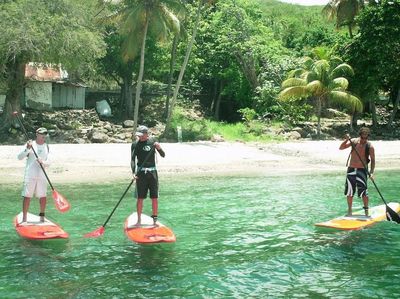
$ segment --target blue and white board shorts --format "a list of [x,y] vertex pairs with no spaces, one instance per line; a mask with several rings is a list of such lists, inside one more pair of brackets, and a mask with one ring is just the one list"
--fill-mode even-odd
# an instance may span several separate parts
[[368,196],[367,181],[367,173],[365,169],[363,168],[356,168],[348,167],[347,172],[344,195],[349,196],[354,196],[355,190],[357,188],[358,197]]
[[38,198],[46,197],[47,191],[47,181],[40,178],[29,178],[24,182],[22,191],[21,195],[24,197],[27,197],[31,198],[35,195]]

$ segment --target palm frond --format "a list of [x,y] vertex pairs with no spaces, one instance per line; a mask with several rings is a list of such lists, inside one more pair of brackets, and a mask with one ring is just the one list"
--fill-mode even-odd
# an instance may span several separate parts
[[297,69],[292,70],[288,72],[287,78],[299,78],[304,71],[305,70],[301,68],[297,68]]
[[167,8],[165,6],[162,11],[165,17],[164,19],[167,26],[169,30],[173,32],[175,34],[179,34],[180,30],[180,22],[177,16]]
[[324,59],[323,59],[316,61],[313,65],[313,69],[317,74],[321,74],[328,72],[330,65],[328,61]]
[[298,78],[290,78],[286,80],[282,83],[282,88],[284,89],[289,87],[302,86],[306,86],[307,84],[307,83],[304,79]]
[[340,57],[336,56],[331,56],[329,60],[331,68],[334,68],[343,63],[343,61]]
[[307,84],[307,88],[310,93],[317,96],[322,95],[325,89],[324,86],[322,82],[318,80],[316,80]]
[[314,62],[312,58],[308,57],[305,57],[303,60],[302,65],[303,63],[304,69],[309,70],[311,70],[312,66]]
[[350,113],[357,112],[362,112],[363,110],[363,105],[360,99],[353,95],[347,92],[341,91],[332,91],[328,93],[328,98],[331,102],[346,108]]
[[347,79],[343,77],[339,77],[332,80],[332,83],[331,90],[338,90],[343,91],[347,90],[349,83]]
[[306,72],[302,75],[304,75],[304,79],[309,83],[316,80],[319,80],[319,78],[318,74],[313,71],[309,72]]
[[342,63],[334,68],[332,71],[332,78],[335,78],[345,76],[354,76],[354,71],[351,66],[345,63]]
[[322,10],[322,12],[329,21],[331,21],[335,19],[337,14],[337,6],[336,2],[338,1],[329,1],[324,7]]
[[142,24],[143,24],[146,17],[146,15],[145,10],[141,7],[139,6],[131,8],[129,7],[124,8],[122,12],[121,13],[121,25],[120,30],[122,34],[127,34],[130,32],[140,32],[142,29]]
[[332,54],[332,50],[325,46],[318,46],[320,47],[315,47],[312,51],[313,55],[318,59],[320,59],[329,60]]
[[300,100],[300,99],[308,97],[309,95],[307,88],[304,86],[296,86],[294,87],[290,87],[285,89],[278,95],[278,99],[283,101],[292,100],[290,99],[296,100]]

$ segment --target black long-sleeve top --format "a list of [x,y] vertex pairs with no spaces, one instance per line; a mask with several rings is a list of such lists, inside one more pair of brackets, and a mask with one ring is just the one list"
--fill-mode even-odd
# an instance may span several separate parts
[[[155,140],[149,139],[145,141],[136,141],[132,143],[131,148],[131,165],[132,173],[135,175],[136,167],[147,168],[155,167],[155,153],[154,146]],[[162,157],[165,157],[165,152],[161,149],[157,150]],[[137,156],[137,165],[135,162]]]

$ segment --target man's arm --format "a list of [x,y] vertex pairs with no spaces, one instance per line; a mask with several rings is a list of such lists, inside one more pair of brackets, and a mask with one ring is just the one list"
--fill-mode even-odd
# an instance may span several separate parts
[[161,156],[161,157],[165,157],[165,153],[158,142],[156,142],[155,141],[154,146],[158,152]]
[[26,145],[22,151],[17,155],[18,160],[21,160],[28,156],[31,151],[32,150],[30,150],[32,146],[32,142],[30,139],[26,144]]
[[371,162],[370,174],[373,175],[375,168],[375,153],[374,148],[375,147],[371,146],[369,152],[369,154]]
[[345,134],[344,139],[344,140],[341,144],[339,148],[341,150],[345,149],[351,146],[351,143],[349,134]]
[[131,166],[132,174],[136,175],[135,174],[136,165],[135,160],[135,155],[136,155],[135,153],[136,143],[132,143],[131,148]]

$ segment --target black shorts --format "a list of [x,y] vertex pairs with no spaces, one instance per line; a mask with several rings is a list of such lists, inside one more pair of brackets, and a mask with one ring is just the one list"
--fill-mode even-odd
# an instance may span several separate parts
[[136,194],[137,198],[146,198],[147,196],[148,191],[150,191],[150,198],[158,198],[158,175],[156,170],[152,170],[154,171],[146,171],[148,172],[140,171],[138,172],[136,182]]
[[368,196],[367,181],[367,173],[365,169],[363,168],[355,168],[349,167],[347,171],[347,174],[345,186],[345,190],[344,194],[347,196],[354,196],[355,190],[357,187],[358,195],[359,197]]

